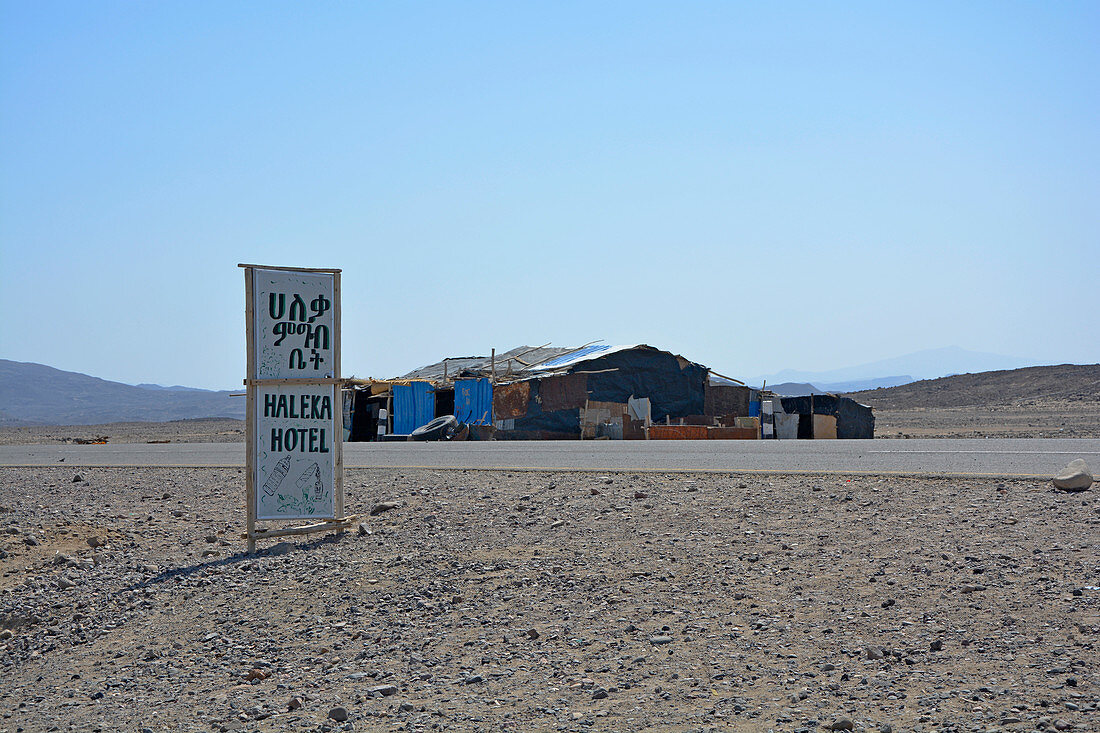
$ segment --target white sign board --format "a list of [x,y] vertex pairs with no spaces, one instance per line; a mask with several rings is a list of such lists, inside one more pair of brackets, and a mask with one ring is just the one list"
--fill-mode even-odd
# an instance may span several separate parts
[[331,385],[298,385],[274,387],[259,387],[256,402],[258,432],[255,443],[256,519],[275,519],[331,518],[335,516],[334,496],[336,471],[335,443],[339,438],[337,390]]
[[341,391],[333,381],[339,379],[338,271],[309,271],[246,266],[251,276],[249,379],[250,418],[251,513],[249,532],[251,538],[255,520],[304,519],[332,519],[343,509],[339,473],[342,423]]
[[255,379],[299,378],[308,379],[332,378],[335,374],[335,341],[334,274],[286,271],[255,268],[254,272],[253,295],[253,310],[255,321],[255,374],[249,375]]

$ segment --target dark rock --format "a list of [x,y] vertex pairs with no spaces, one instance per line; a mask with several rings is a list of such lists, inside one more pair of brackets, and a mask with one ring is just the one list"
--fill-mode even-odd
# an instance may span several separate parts
[[368,693],[384,696],[391,696],[397,694],[398,690],[397,686],[392,684],[387,684],[385,685],[380,685],[374,686],[368,689]]
[[395,501],[378,502],[372,507],[369,513],[371,516],[375,516],[390,510],[398,508],[402,506],[401,502]]

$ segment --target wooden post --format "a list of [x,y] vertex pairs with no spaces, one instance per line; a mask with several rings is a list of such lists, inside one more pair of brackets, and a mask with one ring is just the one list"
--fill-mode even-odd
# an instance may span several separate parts
[[[255,386],[247,385],[246,393],[246,506],[247,554],[253,554],[256,549],[255,531],[256,527],[255,468],[254,461],[255,446],[254,439],[256,414],[255,413]],[[245,268],[246,294],[246,373],[250,380],[254,373],[255,357],[255,343],[253,301],[253,268]]]
[[496,362],[495,355],[495,347],[491,351],[491,376],[490,380],[491,384],[495,384],[495,366]]
[[810,398],[810,405],[811,409],[810,416],[811,416],[810,425],[811,439],[815,438],[814,431],[815,414],[814,409],[814,395],[811,391]]
[[[336,518],[344,518],[343,468],[342,455],[343,433],[343,421],[341,369],[341,274],[338,270],[334,275],[332,308],[334,324],[333,343],[333,377],[336,381],[333,386],[334,398],[334,417],[339,413],[334,439],[333,447],[335,452],[334,511]],[[347,526],[342,526],[337,534],[343,534]]]

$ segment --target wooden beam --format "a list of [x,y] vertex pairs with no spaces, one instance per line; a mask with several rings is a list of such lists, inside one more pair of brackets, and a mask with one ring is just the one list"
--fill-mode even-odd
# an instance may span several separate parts
[[329,273],[333,274],[340,273],[341,269],[325,268],[303,268],[279,266],[273,266],[254,264],[247,264],[239,263],[237,267],[245,268],[273,270],[301,272],[314,273]]

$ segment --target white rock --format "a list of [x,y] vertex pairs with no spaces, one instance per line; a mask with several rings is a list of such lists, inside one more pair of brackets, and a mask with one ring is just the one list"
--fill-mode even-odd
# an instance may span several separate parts
[[1069,491],[1084,491],[1090,487],[1094,479],[1085,461],[1080,458],[1072,461],[1053,478],[1053,485],[1058,488]]

